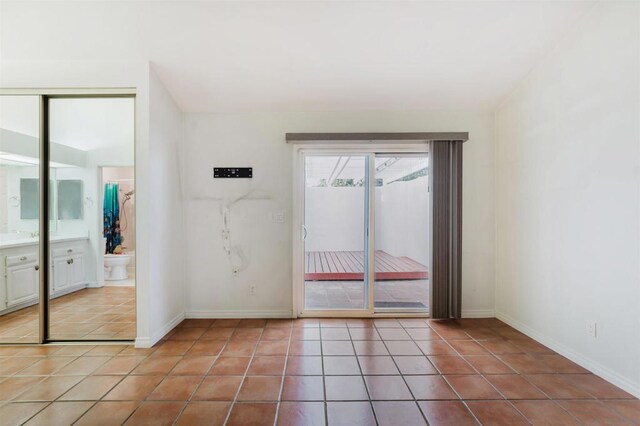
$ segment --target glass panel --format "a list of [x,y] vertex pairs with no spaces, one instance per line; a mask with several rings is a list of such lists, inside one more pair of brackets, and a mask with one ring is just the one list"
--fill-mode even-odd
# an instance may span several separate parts
[[51,147],[50,170],[56,180],[55,193],[57,220],[57,232],[50,235],[52,274],[49,284],[50,294],[50,339],[55,340],[115,340],[135,338],[135,266],[134,155],[134,98],[53,98],[49,103]]
[[318,156],[305,156],[305,212],[304,216],[305,278],[305,308],[325,310],[346,309],[368,309],[368,301],[366,243],[366,234],[368,195],[367,156]]
[[39,195],[39,96],[0,96],[0,263],[4,270],[4,274],[0,275],[0,343],[37,343],[39,336],[39,310],[37,305],[39,298],[39,221],[38,217]]
[[426,154],[406,156],[392,155],[376,155],[375,222],[375,309],[407,310],[428,312],[429,278],[428,268],[430,256],[429,215],[428,158]]

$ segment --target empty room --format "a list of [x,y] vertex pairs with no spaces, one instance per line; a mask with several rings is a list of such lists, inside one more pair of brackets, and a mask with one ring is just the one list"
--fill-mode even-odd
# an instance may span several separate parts
[[640,425],[640,0],[515,1],[185,0],[0,1],[0,425],[233,425],[302,426],[343,425]]

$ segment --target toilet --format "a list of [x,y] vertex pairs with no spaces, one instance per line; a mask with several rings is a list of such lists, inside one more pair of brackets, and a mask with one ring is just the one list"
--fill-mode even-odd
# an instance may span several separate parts
[[127,267],[131,260],[132,256],[125,254],[104,254],[104,266],[105,274],[104,279],[112,281],[119,280],[124,280],[128,278]]

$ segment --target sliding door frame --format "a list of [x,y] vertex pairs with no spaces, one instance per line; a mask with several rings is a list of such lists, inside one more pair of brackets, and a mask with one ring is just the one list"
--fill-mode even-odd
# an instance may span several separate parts
[[[39,237],[38,248],[39,260],[38,264],[39,270],[38,321],[39,327],[37,344],[60,342],[77,342],[81,343],[102,342],[118,343],[124,341],[102,339],[86,340],[51,339],[50,332],[50,297],[49,286],[51,267],[49,232],[49,193],[50,159],[50,120],[49,99],[61,98],[133,98],[136,102],[136,88],[0,88],[0,96],[39,96],[39,183]],[[135,169],[136,119],[134,105],[134,171]],[[136,301],[138,296],[136,287]],[[136,313],[136,324],[138,318]]]
[[[294,146],[293,153],[293,214],[292,227],[293,249],[293,283],[292,287],[293,317],[375,317],[394,316],[423,317],[429,315],[423,312],[381,311],[376,312],[375,307],[375,190],[375,154],[417,154],[428,153],[428,141],[418,143],[357,143],[336,145],[335,143],[307,143]],[[305,252],[303,227],[305,210],[305,157],[315,155],[339,155],[366,156],[367,160],[368,172],[366,189],[368,189],[365,216],[367,235],[366,233],[365,253],[367,257],[366,272],[364,279],[364,283],[368,304],[367,309],[306,309],[305,304],[304,256]]]

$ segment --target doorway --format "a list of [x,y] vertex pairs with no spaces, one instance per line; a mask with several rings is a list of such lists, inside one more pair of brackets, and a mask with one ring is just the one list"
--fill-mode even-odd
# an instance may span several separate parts
[[370,316],[376,314],[429,314],[430,215],[428,174],[429,160],[426,145],[386,148],[378,146],[371,150],[355,149],[300,149],[298,155],[298,204],[297,208],[301,224],[301,241],[294,245],[298,252],[295,256],[301,264],[297,275],[298,315],[303,316]]
[[[135,248],[134,153],[134,93],[91,92],[78,94],[42,93],[0,96],[0,224],[0,255],[5,274],[0,284],[0,292],[13,295],[0,304],[0,343],[40,343],[56,341],[132,341],[136,335],[135,276],[135,257],[129,247]],[[109,171],[116,177],[125,174],[126,181],[114,186],[110,206],[106,201],[105,174]],[[110,285],[112,279],[128,285]]]

